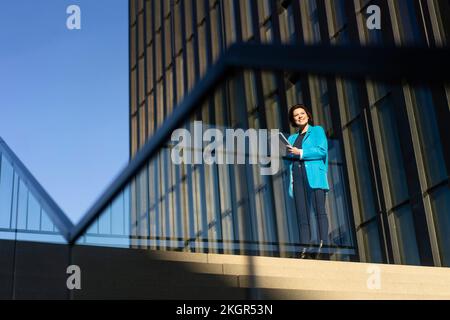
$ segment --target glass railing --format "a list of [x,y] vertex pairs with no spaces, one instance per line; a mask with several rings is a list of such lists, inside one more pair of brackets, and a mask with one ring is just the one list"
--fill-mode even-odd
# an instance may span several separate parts
[[[328,137],[328,160],[322,169],[328,172],[329,191],[326,196],[325,207],[327,223],[326,238],[320,240],[318,223],[310,220],[310,240],[302,236],[303,216],[296,207],[295,198],[289,191],[292,161],[280,152],[277,134],[282,133],[287,137],[295,131],[287,125],[287,110],[280,110],[275,96],[270,94],[270,83],[277,74],[250,70],[244,70],[226,79],[200,103],[194,115],[187,119],[163,146],[117,194],[78,240],[77,244],[161,250],[292,257],[296,257],[306,247],[311,255],[319,253],[336,260],[353,260],[357,253],[347,185],[344,179],[346,166],[342,157],[343,145],[338,138]],[[264,105],[258,108],[249,80],[263,76],[264,85],[263,92]],[[314,219],[315,212],[310,211],[306,219]]]
[[[444,241],[450,230],[445,218],[449,196],[448,177],[442,174],[434,185],[427,185],[426,168],[431,153],[422,151],[435,144],[430,137],[445,129],[440,118],[438,126],[424,126],[434,134],[420,135],[420,127],[438,117],[431,110],[446,110],[444,83],[449,80],[439,70],[445,63],[448,49],[390,48],[311,47],[248,45],[233,46],[204,77],[159,128],[156,111],[151,102],[144,114],[153,133],[148,142],[90,210],[71,235],[76,244],[142,249],[290,257],[304,257],[322,259],[413,264],[426,263],[432,246],[446,255],[449,246]],[[281,133],[293,143],[295,129],[289,125],[288,107],[299,103],[309,104],[316,127],[313,140],[322,134],[320,152],[310,152],[302,162],[285,155],[286,150],[275,143]],[[439,226],[439,242],[424,244],[430,238],[417,236],[434,230],[430,220]],[[424,99],[416,94],[415,83],[427,83],[427,93],[435,92],[436,97]],[[423,208],[412,205],[417,197],[422,197]],[[416,59],[424,63],[413,68],[409,67]],[[439,201],[434,201],[434,194],[442,195]],[[411,162],[410,154],[415,154],[416,163]],[[389,121],[385,120],[386,110],[390,112]]]
[[[47,195],[38,194],[30,189],[36,188],[35,181],[31,181],[28,171],[25,174],[23,165],[13,161],[17,160],[3,141],[0,141],[0,240],[12,240],[55,243],[66,243],[64,236],[53,222],[47,211],[52,208],[48,203],[44,203]],[[61,215],[63,219],[66,217],[59,213],[52,213],[55,215]]]
[[[298,47],[287,46],[237,45],[228,51],[159,127],[157,109],[149,106],[144,113],[154,134],[89,211],[78,225],[74,227],[18,160],[2,147],[0,179],[1,238],[57,242],[65,238],[72,244],[156,250],[290,257],[310,257],[321,259],[426,264],[433,248],[442,255],[441,261],[448,261],[448,201],[450,192],[442,142],[438,139],[447,128],[442,117],[448,109],[445,87],[446,73],[436,73],[438,69],[445,68],[448,50]],[[306,154],[304,160],[287,155],[280,133],[294,145],[296,129],[290,125],[288,107],[303,102],[311,109],[314,123],[304,136]],[[409,68],[410,62],[417,58],[424,63],[417,68]],[[321,143],[311,148],[311,139]],[[429,232],[438,236],[423,237]]]

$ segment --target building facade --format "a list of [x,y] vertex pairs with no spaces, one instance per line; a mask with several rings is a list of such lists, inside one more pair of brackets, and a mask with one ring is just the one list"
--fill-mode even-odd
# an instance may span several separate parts
[[[292,133],[287,114],[289,106],[302,102],[311,107],[316,123],[325,129],[329,142],[330,163],[328,177],[331,187],[327,197],[327,209],[333,246],[328,248],[332,259],[370,262],[446,266],[450,266],[450,197],[449,180],[450,164],[449,125],[450,87],[444,84],[385,83],[371,80],[357,81],[337,76],[327,77],[289,72],[270,72],[248,69],[230,77],[206,99],[195,116],[186,122],[186,129],[196,120],[215,128],[278,129],[287,134]],[[440,47],[448,45],[450,38],[450,5],[448,1],[429,0],[379,1],[309,0],[278,1],[264,0],[152,0],[130,0],[130,154],[132,159],[233,43],[245,42],[273,44],[410,46]],[[283,256],[292,256],[298,248],[298,222],[286,190],[287,171],[284,166],[280,173],[271,177],[262,177],[252,165],[193,165],[177,166],[170,162],[170,146],[152,160],[125,192],[130,199],[132,246],[171,250]],[[381,15],[381,30],[369,30],[366,24],[371,14],[366,11],[372,5],[379,6]]]

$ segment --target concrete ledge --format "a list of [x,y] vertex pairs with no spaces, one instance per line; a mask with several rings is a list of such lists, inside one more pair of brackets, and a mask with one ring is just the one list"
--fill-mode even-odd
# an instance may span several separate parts
[[420,283],[393,281],[395,282],[385,281],[381,281],[381,287],[379,290],[373,289],[368,289],[366,281],[343,281],[339,278],[335,279],[319,279],[305,278],[301,279],[297,278],[281,277],[263,277],[239,276],[239,286],[245,288],[253,287],[258,288],[288,289],[293,290],[315,290],[328,291],[351,292],[360,292],[371,293],[376,292],[382,294],[411,294],[419,296],[432,295],[440,295],[450,299],[450,287],[445,284],[432,284],[432,285]]
[[375,266],[382,268],[384,272],[399,272],[400,268],[402,272],[416,272],[422,274],[433,274],[450,275],[450,268],[427,267],[421,266],[394,265],[384,264],[375,264],[355,262],[328,261],[286,258],[266,257],[261,257],[257,256],[253,257],[245,256],[223,255],[215,254],[208,254],[208,263],[215,263],[237,265],[268,266],[275,267],[275,266],[284,267],[300,267],[304,266],[316,269],[321,268],[334,268],[335,270],[356,271],[370,267]]
[[361,292],[349,292],[335,291],[313,290],[296,290],[274,289],[259,289],[259,298],[262,299],[285,300],[448,300],[448,297],[439,295],[431,295],[427,296],[407,294],[391,294],[372,292],[373,293]]
[[[339,279],[343,281],[366,281],[372,269],[368,269],[366,265],[362,265],[357,268],[345,268],[340,265],[338,269],[331,264],[324,266],[316,266],[311,264],[294,266],[281,266],[257,265],[253,266],[233,264],[223,264],[223,273],[231,275],[245,275],[299,278],[330,279]],[[395,280],[408,282],[446,284],[450,287],[450,272],[439,272],[431,273],[429,269],[422,273],[418,270],[403,269],[401,265],[394,270],[380,267],[380,275],[384,281],[393,281]]]

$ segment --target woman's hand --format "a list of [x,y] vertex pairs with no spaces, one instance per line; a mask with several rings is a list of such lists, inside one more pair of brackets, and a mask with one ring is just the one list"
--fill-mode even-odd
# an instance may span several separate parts
[[303,150],[288,145],[287,148],[288,153],[291,155],[301,156],[299,157],[301,158],[303,152],[302,152]]

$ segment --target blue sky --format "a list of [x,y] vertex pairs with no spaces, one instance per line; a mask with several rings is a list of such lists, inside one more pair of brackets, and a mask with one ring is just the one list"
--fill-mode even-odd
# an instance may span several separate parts
[[[0,0],[0,135],[52,197],[73,221],[77,222],[119,172],[127,164],[129,152],[128,105],[128,8],[126,0],[20,0],[10,1]],[[81,30],[69,30],[65,24],[69,16],[65,11],[69,5],[78,5],[81,10]]]

